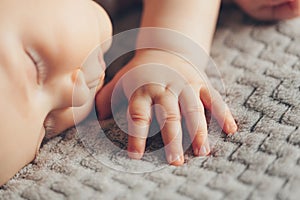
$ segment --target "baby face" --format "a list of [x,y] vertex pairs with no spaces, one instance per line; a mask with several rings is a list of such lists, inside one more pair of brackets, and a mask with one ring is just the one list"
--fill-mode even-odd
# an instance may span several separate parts
[[99,53],[89,60],[90,65],[82,65],[84,60],[95,47],[110,37],[111,33],[111,27],[109,19],[104,10],[91,1],[83,0],[54,0],[34,1],[2,0],[0,4],[0,86],[1,91],[0,110],[0,186],[3,181],[33,159],[45,133],[45,126],[51,133],[57,133],[66,129],[74,124],[72,112],[73,108],[80,113],[77,120],[81,120],[89,113],[96,91],[101,87],[104,74],[102,52],[106,51],[109,46],[102,46],[97,49]]

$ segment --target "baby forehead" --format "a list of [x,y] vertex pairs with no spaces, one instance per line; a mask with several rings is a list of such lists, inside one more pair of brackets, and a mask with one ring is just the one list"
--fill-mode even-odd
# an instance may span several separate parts
[[53,68],[60,68],[71,69],[80,67],[93,49],[98,45],[97,38],[93,39],[86,34],[73,34],[68,31],[59,31],[55,32],[42,34],[36,34],[36,38],[32,35],[28,36],[33,39],[28,40],[29,42],[25,49],[28,51],[36,52],[37,55],[43,62],[47,67]]

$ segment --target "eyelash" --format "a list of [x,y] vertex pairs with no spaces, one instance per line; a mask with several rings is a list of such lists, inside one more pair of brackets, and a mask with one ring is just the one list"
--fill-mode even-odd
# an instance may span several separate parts
[[30,48],[28,48],[27,51],[27,53],[30,58],[34,64],[36,68],[37,72],[37,83],[42,85],[46,78],[46,69],[44,63],[43,65],[43,61],[39,55],[34,49]]

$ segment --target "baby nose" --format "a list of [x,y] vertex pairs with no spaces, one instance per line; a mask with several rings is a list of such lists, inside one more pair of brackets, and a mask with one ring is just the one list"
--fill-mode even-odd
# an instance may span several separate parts
[[103,55],[99,47],[93,50],[83,63],[81,67],[76,69],[72,72],[70,78],[70,74],[68,74],[61,79],[60,83],[56,83],[60,89],[57,95],[59,96],[56,109],[71,107],[79,107],[83,105],[89,101],[95,93],[98,88],[98,86],[102,83],[104,75],[105,67],[106,67],[103,59]]
[[54,92],[55,101],[54,105],[54,109],[61,109],[71,107],[77,107],[81,106],[86,103],[89,99],[90,95],[90,89],[88,86],[83,73],[80,69],[75,69],[72,73],[62,77],[55,82],[55,86],[56,90],[52,92]]
[[71,107],[78,107],[83,105],[88,101],[91,94],[91,83],[88,83],[82,70],[78,69],[79,70],[74,71],[72,77],[74,85],[72,93],[72,97],[71,101],[72,103]]
[[81,69],[84,74],[85,78],[87,83],[90,88],[93,88],[99,85],[101,78],[101,77],[104,73],[106,66],[103,57],[102,51],[99,45],[97,48],[96,48],[91,52],[83,63],[82,65],[82,69]]

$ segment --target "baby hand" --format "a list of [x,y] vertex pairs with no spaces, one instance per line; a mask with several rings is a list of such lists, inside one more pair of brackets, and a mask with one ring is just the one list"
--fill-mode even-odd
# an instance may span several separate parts
[[210,149],[207,137],[207,125],[205,115],[204,108],[209,109],[216,118],[226,134],[237,132],[237,126],[229,109],[217,91],[211,86],[206,77],[204,72],[200,73],[189,63],[175,55],[165,51],[153,49],[149,50],[139,50],[131,61],[114,77],[112,81],[105,86],[96,97],[97,110],[98,110],[100,119],[105,119],[111,115],[111,100],[112,94],[115,88],[120,86],[123,91],[124,97],[129,101],[128,112],[128,154],[130,158],[139,159],[142,157],[145,150],[146,141],[153,114],[151,111],[153,105],[155,114],[160,127],[163,141],[165,145],[165,151],[167,160],[170,164],[177,165],[183,164],[184,160],[183,156],[181,119],[184,117],[192,143],[193,151],[195,156],[204,156],[210,153]]
[[235,1],[245,12],[251,16],[256,19],[263,20],[282,20],[297,17],[300,15],[300,1],[298,0],[235,0]]

